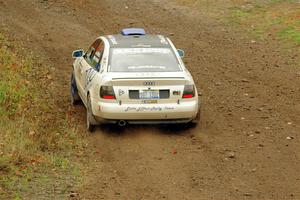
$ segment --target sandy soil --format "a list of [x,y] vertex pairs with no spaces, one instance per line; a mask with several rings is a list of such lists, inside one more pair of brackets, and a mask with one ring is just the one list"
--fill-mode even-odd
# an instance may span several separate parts
[[178,48],[186,49],[185,62],[192,73],[199,89],[202,93],[202,114],[201,125],[193,129],[175,129],[164,127],[142,126],[131,126],[123,130],[109,126],[99,127],[95,134],[89,136],[91,154],[87,157],[84,186],[73,189],[80,195],[75,197],[79,199],[146,199],[195,200],[220,199],[237,200],[243,199],[266,200],[300,199],[300,89],[300,69],[292,64],[296,58],[294,54],[282,56],[275,42],[251,42],[251,38],[241,31],[226,27],[206,15],[190,8],[177,5],[175,1],[157,0],[132,0],[128,1],[114,0],[21,0],[0,1],[0,26],[8,33],[52,66],[54,87],[57,91],[57,96],[53,97],[63,111],[70,111],[78,123],[77,128],[84,133],[85,110],[83,106],[69,107],[69,81],[72,61],[71,55],[72,50],[87,46],[99,35],[119,32],[121,28],[133,26],[146,28],[147,32],[169,35]]

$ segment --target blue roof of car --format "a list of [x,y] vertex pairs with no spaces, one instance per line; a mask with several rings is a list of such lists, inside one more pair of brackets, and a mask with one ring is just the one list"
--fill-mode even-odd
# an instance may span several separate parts
[[138,35],[146,35],[146,33],[144,29],[140,28],[125,28],[127,29],[123,29],[121,32],[121,33],[123,36]]

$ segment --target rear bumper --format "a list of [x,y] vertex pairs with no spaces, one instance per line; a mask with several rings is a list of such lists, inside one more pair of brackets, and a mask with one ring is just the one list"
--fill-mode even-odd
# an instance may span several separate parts
[[120,105],[116,103],[97,102],[93,102],[93,113],[97,121],[101,121],[109,122],[113,123],[120,120],[125,120],[129,123],[134,124],[159,124],[182,123],[186,123],[192,120],[196,117],[198,110],[198,103],[197,99],[192,101],[186,101],[179,104],[175,103],[165,104],[126,104]]

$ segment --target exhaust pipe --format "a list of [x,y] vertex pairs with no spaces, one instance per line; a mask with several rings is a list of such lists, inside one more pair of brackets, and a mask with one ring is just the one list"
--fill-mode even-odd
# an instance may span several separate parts
[[120,120],[118,123],[119,126],[122,127],[126,126],[127,122],[123,120]]

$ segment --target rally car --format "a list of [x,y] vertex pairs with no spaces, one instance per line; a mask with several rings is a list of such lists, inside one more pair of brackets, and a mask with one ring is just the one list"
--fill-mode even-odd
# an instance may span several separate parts
[[87,113],[86,121],[88,130],[92,131],[96,125],[106,123],[114,123],[124,127],[127,124],[161,124],[188,123],[197,122],[200,114],[200,104],[198,98],[198,93],[192,77],[181,59],[184,55],[184,51],[176,48],[169,38],[162,35],[154,35],[146,34],[144,29],[134,28],[123,29],[120,34],[104,36],[98,37],[92,44],[86,52],[82,50],[77,50],[73,52],[73,58],[75,58],[71,80],[71,103],[74,104],[81,100],[86,107]]

